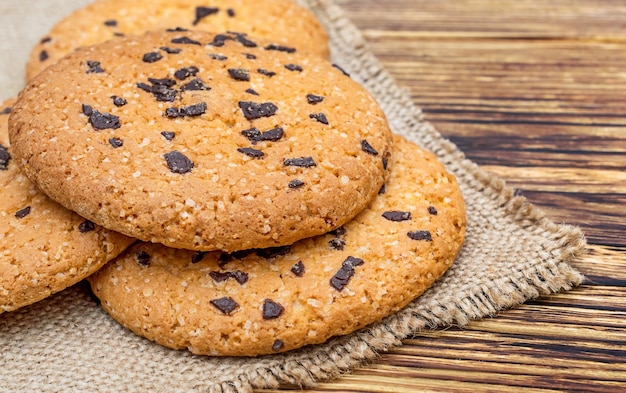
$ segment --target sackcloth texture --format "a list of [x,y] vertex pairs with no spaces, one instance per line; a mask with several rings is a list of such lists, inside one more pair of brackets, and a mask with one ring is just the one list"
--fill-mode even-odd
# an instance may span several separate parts
[[[434,152],[459,181],[467,205],[468,223],[466,241],[452,269],[422,296],[398,313],[353,334],[289,353],[255,358],[210,358],[165,348],[134,335],[117,324],[91,298],[86,285],[77,285],[34,305],[0,316],[0,392],[50,392],[61,391],[84,392],[251,392],[253,388],[273,388],[285,383],[301,386],[312,386],[319,381],[332,379],[376,358],[379,353],[401,345],[401,339],[418,335],[424,330],[456,325],[463,326],[472,320],[494,315],[503,310],[540,296],[568,289],[582,282],[583,276],[568,264],[581,257],[585,247],[584,235],[575,227],[556,224],[499,179],[485,172],[464,157],[457,147],[445,139],[429,124],[404,90],[398,86],[369,50],[359,31],[331,0],[301,0],[310,7],[327,29],[332,41],[333,61],[339,64],[374,94],[385,111],[395,132]],[[29,50],[57,20],[89,0],[1,0],[0,5],[0,85],[2,98],[16,95],[23,84],[23,69]]]

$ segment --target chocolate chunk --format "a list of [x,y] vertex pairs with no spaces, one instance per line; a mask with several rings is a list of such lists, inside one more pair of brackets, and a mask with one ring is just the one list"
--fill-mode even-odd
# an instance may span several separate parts
[[382,159],[383,169],[386,170],[388,169],[388,159],[385,155]]
[[304,275],[305,271],[305,267],[302,261],[300,261],[291,267],[291,272],[298,277],[302,277]]
[[292,251],[290,246],[283,246],[279,247],[273,247],[262,249],[255,250],[258,256],[266,259],[270,259],[275,258],[279,256],[283,256],[288,254]]
[[345,228],[344,227],[340,227],[328,233],[332,235],[334,236],[339,237],[345,236],[347,232]]
[[238,270],[231,273],[231,277],[241,285],[245,284],[248,280],[249,278],[248,274],[242,271]]
[[390,221],[397,222],[399,222],[406,221],[411,219],[411,213],[409,212],[397,211],[387,211],[382,214],[382,216],[386,219]]
[[227,15],[230,17],[236,17],[235,12],[233,8],[229,8],[227,11]]
[[296,51],[296,49],[292,47],[282,46],[283,45],[270,44],[263,49],[267,50],[271,50],[284,52],[289,53],[295,53]]
[[118,24],[117,20],[112,19],[110,20],[106,20],[104,23],[104,25],[111,27],[116,27]]
[[178,108],[173,107],[171,108],[167,108],[164,114],[165,114],[166,117],[171,118],[176,118],[181,116],[180,112]]
[[247,156],[254,158],[261,158],[265,156],[265,153],[264,153],[260,150],[255,149],[251,148],[237,148],[238,152],[245,154]]
[[378,193],[378,195],[384,195],[386,192],[386,186],[387,185],[383,184],[380,189]]
[[39,61],[42,62],[46,61],[49,57],[49,55],[47,51],[46,50],[42,50],[39,55]]
[[244,115],[247,120],[253,120],[265,117],[270,117],[276,114],[278,110],[277,106],[270,102],[264,103],[258,103],[247,101],[240,101],[239,105]]
[[228,57],[220,54],[210,54],[209,56],[213,59],[215,60],[224,61],[228,59]]
[[173,28],[169,28],[165,31],[170,32],[185,32],[189,31],[189,30],[185,28],[178,26],[180,27]]
[[194,163],[187,157],[180,152],[176,150],[171,152],[164,155],[164,159],[165,159],[168,167],[172,173],[181,174],[185,174],[191,172],[194,167]]
[[261,140],[261,132],[256,128],[250,128],[252,129],[245,130],[240,133],[247,138],[254,143],[255,143]]
[[278,352],[284,348],[284,342],[278,339],[273,343],[272,348],[272,349],[274,352]]
[[6,107],[1,110],[0,111],[0,115],[4,115],[9,114],[12,112],[12,108],[10,107]]
[[245,69],[228,69],[228,74],[229,72],[230,77],[238,81],[250,81],[249,71]]
[[0,170],[7,170],[8,168],[9,163],[11,159],[11,156],[6,147],[0,145]]
[[307,97],[307,102],[312,105],[315,105],[324,101],[325,97],[312,94],[308,94]]
[[363,151],[371,155],[377,156],[379,154],[377,150],[372,147],[367,140],[362,140],[361,143],[361,147]]
[[219,8],[213,7],[209,7],[199,6],[197,7],[196,8],[196,15],[195,19],[192,24],[195,26],[196,25],[203,19],[208,16],[219,13]]
[[316,166],[317,165],[313,158],[311,157],[299,157],[297,158],[289,158],[284,160],[283,162],[284,166],[291,166],[307,168]]
[[124,106],[127,104],[127,100],[121,97],[115,95],[111,96],[111,97],[115,106],[120,107]]
[[194,78],[188,83],[182,86],[181,89],[183,91],[208,91],[212,89],[204,83],[200,78]]
[[284,66],[287,70],[300,72],[304,70],[303,69],[301,66],[294,64],[288,64]]
[[229,279],[233,279],[241,285],[245,284],[249,278],[248,274],[242,271],[238,270],[233,272],[220,272],[214,271],[209,273],[211,278],[218,283],[226,281]]
[[262,315],[265,320],[275,319],[281,316],[284,311],[284,307],[277,303],[269,299],[265,299],[263,306],[263,310]]
[[178,48],[172,48],[164,46],[160,48],[160,49],[169,54],[178,54],[182,52],[182,49]]
[[158,86],[171,87],[177,84],[177,83],[174,79],[168,78],[148,78],[148,81],[154,86]]
[[153,63],[158,61],[162,59],[163,57],[160,53],[156,52],[151,52],[144,54],[142,60],[147,63]]
[[96,110],[93,110],[89,117],[89,122],[95,130],[113,129],[117,129],[121,127],[120,121],[118,117],[112,114],[106,113],[103,114]]
[[210,303],[221,312],[226,315],[230,315],[235,309],[239,307],[239,304],[230,297],[225,297],[217,299],[211,300]]
[[85,233],[90,232],[95,230],[95,225],[92,221],[88,220],[86,220],[81,223],[80,223],[78,228],[80,233]]
[[141,82],[137,83],[137,87],[141,89],[154,95],[155,99],[160,102],[173,102],[177,99],[178,91],[169,87],[165,84],[154,84],[154,81],[160,81],[152,78],[151,77],[153,85],[151,86]]
[[22,219],[27,216],[31,213],[31,208],[32,207],[28,206],[24,208],[19,210],[15,213],[15,217],[19,219]]
[[437,215],[438,213],[437,209],[433,206],[429,206],[428,209],[429,214],[433,215]]
[[103,68],[101,67],[101,63],[97,61],[94,61],[88,60],[87,63],[88,68],[87,73],[101,73],[105,72]]
[[198,252],[194,254],[193,254],[191,258],[192,265],[193,264],[195,264],[201,262],[204,258],[206,256],[207,252]]
[[325,114],[321,113],[316,113],[318,114],[310,114],[309,117],[323,124],[328,125],[329,125],[329,122]]
[[174,138],[176,133],[168,131],[164,131],[160,134],[168,141],[172,141]]
[[218,47],[222,47],[228,39],[229,40],[234,40],[234,38],[228,35],[224,34],[220,34],[216,35],[211,43],[212,46]]
[[345,76],[350,77],[350,74],[346,72],[343,68],[336,64],[332,64],[332,66],[342,72]]
[[179,37],[171,40],[172,43],[177,44],[185,44],[198,45],[200,46],[203,45],[199,42],[191,39],[187,37],[183,36],[184,37]]
[[123,146],[123,142],[121,139],[114,137],[112,138],[110,138],[108,142],[114,148],[119,148]]
[[214,281],[218,283],[226,281],[231,278],[230,273],[231,272],[226,272],[222,273],[222,272],[213,271],[209,273],[209,275]]
[[337,238],[330,240],[328,243],[330,247],[336,250],[338,250],[340,251],[344,249],[346,243],[343,239]]
[[82,108],[82,113],[87,116],[91,116],[93,113],[93,109],[90,105],[86,104],[82,104],[81,110]]
[[432,241],[432,237],[430,231],[412,231],[414,232],[408,232],[407,234],[410,239],[415,240],[421,241],[420,240],[428,241]]
[[242,250],[236,251],[230,254],[233,257],[239,260],[246,258],[248,256],[254,252],[256,250],[250,249],[248,250]]
[[304,186],[306,184],[302,180],[296,179],[289,182],[288,187],[291,189],[298,189]]
[[259,93],[254,90],[255,89],[250,88],[245,91],[245,92],[256,96],[259,96]]
[[258,59],[256,58],[258,57],[253,54],[248,53],[244,53],[244,57],[245,55],[246,59],[253,60]]
[[52,40],[52,38],[48,36],[43,38],[40,41],[41,44],[45,44],[51,42]]
[[234,259],[233,256],[227,253],[222,253],[218,259],[218,265],[220,268],[224,268],[223,267]]
[[136,262],[140,265],[145,267],[149,267],[150,265],[151,256],[146,252],[144,251],[139,251],[141,252],[136,253],[135,258]]
[[340,292],[343,290],[355,273],[354,268],[363,264],[365,262],[361,259],[350,256],[342,263],[342,266],[330,280],[330,285],[334,288]]
[[284,130],[279,127],[274,129],[261,133],[258,129],[254,128],[247,130],[242,131],[242,135],[246,137],[254,144],[263,141],[270,141],[274,142],[278,141],[283,138],[284,134]]
[[207,107],[207,106],[206,102],[202,102],[194,105],[186,106],[180,108],[180,112],[181,116],[185,116],[194,117],[199,116],[205,113],[206,113]]
[[237,33],[236,36],[235,40],[244,46],[249,48],[253,48],[258,46],[255,42],[248,39],[245,34],[243,34]]
[[191,76],[196,76],[199,71],[198,67],[193,66],[189,66],[191,67],[180,68],[182,69],[177,70],[174,74],[175,77],[180,80],[183,80]]
[[271,78],[272,77],[276,75],[276,72],[271,71],[264,69],[260,68],[256,71],[261,74],[267,76]]

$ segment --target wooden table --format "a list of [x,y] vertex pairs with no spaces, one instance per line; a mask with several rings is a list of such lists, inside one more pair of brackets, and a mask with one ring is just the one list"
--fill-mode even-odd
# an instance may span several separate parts
[[470,159],[505,179],[541,208],[555,221],[581,226],[589,242],[589,254],[575,266],[586,275],[586,284],[570,292],[541,299],[500,314],[497,318],[471,323],[467,328],[430,332],[404,341],[404,346],[352,374],[305,392],[397,392],[442,391],[446,392],[559,391],[612,392],[626,391],[626,2],[618,0],[496,0],[337,0],[361,30],[377,55],[440,132],[457,144]]

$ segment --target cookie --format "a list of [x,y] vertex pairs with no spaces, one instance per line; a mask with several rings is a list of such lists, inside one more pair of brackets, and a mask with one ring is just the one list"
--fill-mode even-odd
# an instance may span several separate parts
[[182,28],[206,31],[236,31],[267,39],[278,46],[285,46],[293,47],[325,57],[329,57],[328,37],[324,30],[311,12],[291,0],[122,0],[100,0],[74,12],[55,25],[48,34],[33,48],[27,65],[26,76],[28,81],[47,67],[79,47],[96,44],[118,36],[142,34],[147,31],[171,28]]
[[192,353],[208,355],[249,356],[282,352],[325,341],[334,336],[347,334],[396,312],[418,296],[450,267],[463,242],[466,222],[464,201],[456,181],[436,159],[434,155],[401,138],[396,136],[393,170],[389,182],[370,206],[342,228],[325,235],[303,240],[289,247],[245,251],[228,254],[216,252],[205,253],[177,250],[154,244],[139,243],[88,279],[93,290],[107,312],[124,326],[142,336],[174,349],[189,349]]
[[77,51],[37,76],[20,95],[11,118],[11,136],[16,159],[28,177],[57,202],[100,225],[138,239],[190,250],[236,250],[281,246],[337,228],[360,212],[376,195],[386,178],[391,147],[391,134],[383,112],[366,90],[323,58],[307,56],[236,33],[220,34],[172,31],[122,38]]
[[2,222],[0,229],[0,313],[7,312],[33,303],[74,284],[91,274],[118,255],[134,241],[122,235],[104,229],[62,207],[42,194],[18,170],[9,144],[7,125],[13,99],[0,103],[0,182],[1,186],[0,211]]

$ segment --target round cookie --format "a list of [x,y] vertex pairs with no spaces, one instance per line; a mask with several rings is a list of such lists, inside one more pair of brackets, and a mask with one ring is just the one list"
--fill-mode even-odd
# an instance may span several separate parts
[[76,51],[32,80],[21,94],[11,117],[11,138],[16,158],[27,176],[53,199],[100,225],[138,239],[190,250],[237,250],[288,245],[300,239],[326,233],[351,219],[369,204],[385,181],[391,148],[391,134],[384,114],[370,94],[343,72],[322,58],[301,56],[290,49],[256,41],[237,33],[219,34],[173,31],[119,39]]
[[10,99],[0,104],[0,185],[1,183],[0,215],[3,219],[0,234],[0,313],[11,311],[43,299],[78,282],[94,272],[127,248],[134,240],[99,227],[54,202],[39,192],[35,187],[17,168],[9,145],[7,125],[11,106],[15,100]]
[[26,68],[26,79],[29,80],[47,67],[79,47],[93,45],[121,35],[139,35],[148,31],[179,27],[207,31],[235,31],[266,39],[276,44],[292,46],[311,53],[325,57],[329,57],[328,36],[312,13],[292,0],[117,0],[99,0],[71,14],[56,24],[32,51]]
[[464,202],[456,181],[432,155],[398,136],[395,140],[394,165],[390,180],[375,201],[356,218],[332,233],[304,240],[287,247],[231,253],[195,253],[147,243],[139,243],[89,278],[93,290],[107,312],[124,326],[142,336],[174,349],[188,349],[195,354],[238,356],[250,356],[287,351],[311,344],[321,343],[334,336],[348,334],[397,311],[418,296],[450,267],[464,240],[466,220]]

